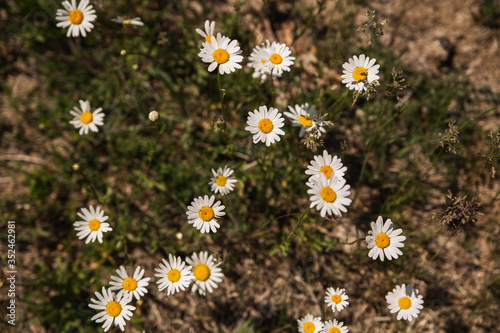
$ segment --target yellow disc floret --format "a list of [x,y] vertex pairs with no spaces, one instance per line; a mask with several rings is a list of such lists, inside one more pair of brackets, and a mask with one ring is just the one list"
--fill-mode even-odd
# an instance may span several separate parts
[[360,81],[366,79],[368,74],[366,69],[362,67],[357,67],[353,72],[353,77],[356,81]]
[[375,241],[376,246],[380,248],[385,248],[389,245],[390,241],[389,237],[385,233],[381,232],[383,233],[380,233],[376,236]]
[[122,307],[118,302],[114,301],[110,301],[106,306],[106,311],[108,315],[112,317],[116,317],[120,314],[122,310]]
[[220,175],[216,178],[215,182],[217,185],[218,186],[225,186],[226,182],[227,182],[227,178],[225,176],[221,175]]
[[82,12],[80,10],[76,9],[74,10],[72,10],[69,14],[69,20],[72,24],[77,25],[81,24],[81,21],[82,23],[84,17]]
[[263,119],[261,119],[258,124],[258,129],[265,134],[266,134],[270,133],[273,129],[273,124],[269,119],[265,118]]
[[335,327],[331,327],[328,332],[329,333],[340,333],[340,332],[339,328]]
[[279,54],[275,53],[271,55],[269,60],[274,64],[279,65],[277,64],[281,64],[283,60],[281,56]]
[[136,289],[137,287],[137,282],[135,279],[128,277],[127,278],[123,280],[122,286],[124,290],[132,291]]
[[210,43],[211,43],[211,39],[212,35],[208,35],[205,37],[205,41],[206,41]]
[[332,175],[333,170],[329,165],[325,165],[323,166],[318,170],[321,172],[325,175],[327,179],[330,179],[331,173]]
[[410,298],[405,296],[403,297],[401,297],[398,301],[398,305],[401,309],[406,310],[410,308],[412,303]]
[[168,272],[167,277],[169,281],[174,283],[179,281],[181,276],[180,271],[174,268],[173,268]]
[[303,326],[303,331],[306,333],[311,333],[315,332],[315,325],[311,322],[306,322]]
[[85,124],[89,124],[92,121],[93,117],[92,113],[90,111],[86,111],[82,113],[80,117],[81,122]]
[[336,304],[339,304],[341,301],[342,300],[340,295],[335,295],[337,294],[333,295],[331,298],[331,301]]
[[326,202],[331,203],[335,201],[336,199],[336,194],[334,190],[329,187],[323,187],[320,191],[320,195],[322,199]]
[[312,120],[308,117],[300,116],[298,119],[299,123],[305,127],[311,126],[312,124]]
[[98,231],[100,227],[100,221],[96,219],[92,219],[91,222],[90,220],[88,226],[90,230],[94,231]]
[[217,63],[222,64],[226,63],[229,59],[229,53],[224,49],[218,49],[213,52],[213,58]]
[[214,217],[214,212],[212,208],[207,206],[202,206],[204,207],[201,207],[198,214],[199,216],[203,221],[207,222],[211,221]]
[[211,273],[209,267],[205,264],[201,263],[196,266],[195,266],[193,270],[193,274],[198,281],[205,281],[209,278]]

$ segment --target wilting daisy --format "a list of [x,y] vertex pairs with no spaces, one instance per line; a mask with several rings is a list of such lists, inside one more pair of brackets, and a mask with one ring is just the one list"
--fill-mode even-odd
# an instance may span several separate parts
[[403,284],[398,286],[386,295],[386,299],[391,313],[398,312],[397,319],[401,320],[402,317],[405,320],[412,321],[413,318],[417,318],[420,311],[423,307],[423,298],[421,295],[417,295],[419,290],[415,290],[411,285],[405,286],[407,285]]
[[88,134],[89,129],[93,132],[98,132],[99,130],[97,126],[103,126],[103,119],[105,115],[101,112],[103,108],[98,108],[92,112],[89,101],[79,100],[80,105],[81,109],[76,106],[69,112],[75,118],[69,122],[76,127],[76,129],[80,128],[79,135]]
[[64,28],[69,27],[67,33],[67,37],[76,37],[81,35],[86,38],[86,32],[90,32],[94,26],[91,22],[95,21],[97,17],[92,5],[89,5],[89,0],[82,0],[77,7],[76,0],[72,0],[70,4],[69,0],[62,3],[65,9],[58,9],[57,11],[56,20],[62,22],[57,23],[57,27],[61,27]]
[[221,75],[225,73],[228,74],[235,71],[235,69],[240,69],[243,67],[238,63],[243,60],[243,56],[239,55],[242,52],[239,46],[236,46],[238,40],[230,40],[228,37],[222,36],[219,32],[216,39],[213,35],[210,42],[207,41],[202,44],[203,46],[198,56],[206,63],[210,63],[208,70],[210,73],[218,67]]
[[284,119],[276,108],[270,107],[269,111],[267,110],[267,106],[259,106],[259,110],[250,111],[247,120],[247,124],[249,125],[244,128],[252,134],[253,134],[253,142],[257,143],[260,141],[265,142],[268,147],[276,141],[280,141],[279,135],[283,135],[286,133],[280,128],[284,126]]
[[340,322],[335,319],[334,320],[326,321],[324,325],[323,332],[324,333],[345,333],[349,332],[347,326],[344,326],[344,322]]
[[205,23],[205,31],[202,30],[198,28],[197,27],[196,32],[200,35],[205,38],[205,41],[211,43],[211,38],[214,34],[215,30],[215,21],[211,22],[211,24],[209,20],[206,20]]
[[367,89],[365,85],[366,83],[370,84],[373,82],[378,80],[379,78],[378,74],[380,65],[374,65],[377,59],[371,59],[363,54],[359,56],[359,59],[356,55],[348,60],[350,61],[343,64],[343,69],[344,67],[342,78],[343,78],[342,83],[346,83],[346,85],[350,90],[354,89],[359,92]]
[[326,302],[328,307],[332,307],[333,312],[337,311],[341,311],[350,303],[346,301],[349,297],[345,294],[345,289],[335,288],[330,287],[327,290],[325,301]]
[[264,66],[265,66],[274,73],[281,75],[283,71],[290,71],[290,66],[294,64],[295,57],[290,56],[291,52],[289,48],[285,43],[281,44],[277,42],[273,42],[268,48],[264,49],[265,55],[266,56]]
[[384,224],[383,219],[380,215],[376,222],[371,222],[371,230],[368,231],[368,236],[366,236],[367,248],[371,249],[367,255],[375,260],[379,257],[381,261],[384,261],[384,254],[388,260],[397,259],[399,255],[403,254],[399,248],[404,247],[403,241],[407,238],[404,236],[398,236],[402,233],[402,229],[393,230],[393,222],[388,218]]
[[143,278],[145,271],[143,268],[141,271],[140,265],[136,268],[132,277],[128,275],[124,267],[120,265],[120,268],[116,270],[118,276],[111,276],[111,280],[110,285],[112,285],[111,290],[119,290],[117,297],[123,294],[129,295],[133,295],[138,300],[148,292],[146,287],[148,286],[150,278]]
[[95,211],[93,206],[89,206],[89,209],[83,208],[77,214],[83,221],[76,221],[73,225],[76,231],[78,231],[77,236],[80,239],[87,237],[85,243],[87,244],[92,241],[93,242],[97,239],[101,244],[103,237],[103,232],[107,232],[112,230],[108,223],[103,222],[108,220],[108,216],[104,216],[104,211],[99,208],[98,205]]
[[232,175],[234,171],[226,166],[223,168],[225,169],[219,168],[216,171],[212,168],[213,177],[210,182],[211,190],[215,193],[221,193],[222,195],[226,195],[234,189],[234,185],[237,181]]
[[208,256],[208,252],[200,252],[199,255],[197,253],[193,253],[191,258],[186,258],[186,262],[193,267],[192,273],[193,273],[195,280],[192,290],[194,292],[198,291],[202,295],[206,295],[206,292],[212,293],[214,289],[218,287],[217,283],[221,282],[224,276],[221,268],[219,268],[221,263],[217,263],[212,255]]
[[350,195],[350,185],[346,185],[346,180],[342,178],[332,177],[328,180],[322,172],[319,178],[311,178],[307,185],[311,188],[306,192],[312,196],[310,197],[311,203],[310,208],[316,207],[316,208],[320,213],[323,218],[326,215],[334,215],[341,218],[341,212],[347,212],[346,206],[350,205],[351,200],[346,197]]
[[[264,64],[269,61],[269,51],[271,44],[269,40],[266,40],[266,42],[254,47],[248,59],[249,63],[246,65],[249,67],[254,68],[254,73],[253,71],[252,77],[256,78],[260,78],[263,83],[271,73],[271,69]],[[272,72],[273,78],[281,77],[282,73]]]
[[325,149],[322,156],[320,155],[314,156],[313,160],[311,160],[305,172],[308,175],[310,175],[309,182],[313,178],[319,178],[319,174],[324,174],[328,180],[333,177],[337,177],[339,179],[343,178],[348,167],[344,167],[339,157],[330,155]]
[[210,198],[206,195],[204,197],[198,196],[200,197],[194,199],[190,206],[188,206],[188,211],[186,212],[188,219],[188,223],[191,224],[203,233],[208,233],[211,231],[215,233],[220,226],[217,221],[217,219],[227,214],[222,210],[226,209],[224,205],[221,205],[221,201],[214,202],[216,197],[212,195]]
[[284,115],[288,117],[292,121],[292,125],[295,126],[301,127],[299,137],[303,137],[304,133],[311,131],[313,128],[318,127],[317,134],[326,133],[325,129],[321,125],[316,122],[315,117],[317,111],[315,105],[310,106],[306,103],[301,105],[294,105],[296,107],[288,106],[289,111],[284,112]]
[[120,16],[119,16],[116,18],[111,19],[111,21],[117,23],[125,25],[131,25],[144,26],[144,23],[142,22],[140,17],[136,17],[131,19],[127,19],[123,18]]
[[160,274],[155,274],[155,277],[161,278],[155,282],[158,284],[159,292],[167,288],[167,295],[173,294],[188,287],[194,277],[191,271],[192,267],[188,265],[179,257],[175,257],[171,254],[169,254],[169,261],[162,259],[163,263],[158,264],[160,268],[154,268]]
[[298,328],[300,333],[318,333],[322,331],[324,325],[322,322],[320,317],[315,317],[314,318],[312,314],[307,314],[304,318],[297,320],[298,322]]
[[129,304],[132,299],[132,295],[115,295],[111,290],[111,288],[107,290],[102,286],[102,294],[96,291],[95,294],[98,300],[91,298],[91,301],[95,304],[88,304],[91,309],[102,310],[90,319],[99,323],[104,321],[103,327],[104,331],[106,333],[113,323],[119,326],[123,332],[126,324],[125,320],[130,320],[133,314],[132,313],[136,308]]

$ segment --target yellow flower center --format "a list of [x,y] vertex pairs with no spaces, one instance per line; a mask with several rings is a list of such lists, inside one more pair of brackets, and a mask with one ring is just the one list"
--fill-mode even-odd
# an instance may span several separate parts
[[100,226],[100,221],[96,219],[92,219],[91,222],[90,220],[88,226],[90,230],[95,231],[99,230]]
[[124,20],[123,24],[124,23],[126,25],[130,24],[130,21],[128,20]]
[[376,246],[380,248],[385,248],[389,245],[390,241],[389,237],[385,233],[381,232],[383,233],[380,233],[376,236],[375,241]]
[[80,10],[76,9],[74,10],[72,10],[69,14],[69,20],[72,24],[77,25],[81,24],[81,21],[82,23],[84,17],[82,12]]
[[118,302],[114,301],[110,301],[106,306],[106,311],[108,315],[112,317],[116,317],[120,314],[122,310],[122,307]]
[[361,67],[357,67],[353,72],[353,77],[356,81],[360,81],[363,80],[367,78],[367,71],[365,68]]
[[405,297],[401,297],[398,301],[398,305],[401,309],[405,310],[410,308],[411,306],[411,299],[409,297],[403,296]]
[[261,119],[258,124],[258,129],[265,134],[266,134],[270,133],[273,129],[273,124],[269,119],[265,118],[263,119]]
[[305,127],[311,126],[312,124],[312,120],[308,117],[300,116],[298,119],[299,123],[303,125]]
[[170,281],[174,283],[179,281],[181,276],[180,271],[174,268],[173,268],[168,272],[167,277],[169,280]]
[[266,60],[262,60],[264,59],[261,60],[262,64],[264,64],[268,61]]
[[86,111],[82,113],[80,119],[81,117],[81,122],[85,124],[89,124],[92,121],[93,117],[92,113],[90,111]]
[[196,280],[201,281],[205,281],[210,277],[211,273],[209,268],[206,264],[202,264],[202,263],[194,267],[193,272],[194,277],[195,275]]
[[329,333],[340,333],[340,329],[336,327],[331,327],[328,332]]
[[333,171],[333,170],[329,165],[325,165],[323,166],[318,170],[323,173],[324,173],[327,179],[330,179],[331,175]]
[[339,304],[341,301],[341,296],[339,295],[333,295],[331,298],[332,302],[333,302],[337,304]]
[[276,64],[276,65],[281,63],[283,59],[282,58],[279,54],[275,53],[271,55],[269,60],[274,64]]
[[218,49],[213,52],[213,58],[217,63],[222,64],[226,63],[229,59],[229,53],[224,49]]
[[313,333],[315,330],[315,325],[311,322],[307,322],[303,325],[303,329],[305,333]]
[[212,35],[208,35],[205,37],[205,41],[206,41],[210,43],[211,43],[211,39]]
[[124,290],[132,291],[136,289],[137,287],[137,282],[135,279],[128,277],[127,278],[123,280],[122,286]]
[[336,194],[334,190],[329,187],[323,187],[320,191],[320,195],[322,199],[326,202],[331,203],[335,201],[336,199]]
[[202,206],[204,207],[201,207],[198,214],[201,219],[206,222],[208,222],[214,218],[214,212],[212,208],[207,206]]
[[224,187],[227,181],[226,177],[222,176],[224,175],[219,175],[216,179],[215,181],[217,185],[222,187],[223,185]]

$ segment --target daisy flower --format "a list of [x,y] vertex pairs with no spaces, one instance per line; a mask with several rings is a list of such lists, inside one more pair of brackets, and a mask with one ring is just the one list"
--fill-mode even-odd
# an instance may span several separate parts
[[383,219],[380,215],[376,222],[371,222],[371,230],[368,231],[368,235],[366,238],[367,248],[370,249],[368,256],[376,260],[379,256],[381,261],[384,261],[384,254],[388,260],[397,259],[399,255],[403,254],[399,248],[404,247],[403,241],[407,238],[404,236],[398,236],[402,233],[402,229],[393,230],[393,222],[388,218],[384,224]]
[[117,23],[125,25],[131,25],[144,26],[144,23],[142,22],[140,17],[136,17],[131,19],[125,19],[120,16],[119,16],[116,18],[111,19],[111,21]]
[[216,219],[227,214],[224,212],[225,206],[221,205],[221,201],[214,202],[216,197],[213,195],[209,198],[207,194],[203,197],[199,196],[199,197],[194,199],[190,206],[188,206],[188,211],[186,212],[188,219],[188,223],[191,224],[203,233],[208,233],[211,231],[215,233],[220,226]]
[[371,59],[363,54],[359,56],[359,59],[356,55],[348,60],[350,61],[343,64],[343,69],[344,67],[342,78],[343,78],[342,83],[346,83],[346,85],[350,90],[354,89],[360,93],[364,90],[368,90],[365,86],[366,83],[370,84],[375,81],[376,82],[379,78],[378,74],[380,65],[374,65],[377,59]]
[[342,322],[340,322],[335,319],[334,320],[326,321],[324,325],[323,333],[345,333],[349,332],[348,327],[343,325],[345,324]]
[[186,262],[194,268],[192,270],[195,280],[192,290],[194,292],[198,291],[202,295],[206,295],[206,291],[212,293],[214,289],[218,287],[217,283],[221,282],[224,275],[219,267],[221,263],[217,263],[212,255],[208,256],[208,252],[200,252],[199,254],[195,253],[192,254],[191,258],[186,258]]
[[274,41],[268,48],[264,49],[265,60],[264,66],[268,68],[271,72],[280,75],[285,71],[290,71],[290,66],[294,64],[295,57],[290,56],[291,52],[289,48],[285,43],[281,44]]
[[200,35],[205,38],[205,41],[211,43],[211,38],[214,34],[215,30],[215,21],[211,22],[211,24],[209,20],[206,20],[205,23],[205,31],[202,30],[198,28],[197,27],[196,32]]
[[91,301],[95,304],[88,304],[91,309],[102,310],[90,319],[99,323],[104,321],[103,327],[104,331],[106,333],[113,323],[119,326],[123,332],[126,324],[125,320],[130,320],[133,314],[131,313],[136,309],[133,305],[128,305],[132,299],[132,295],[115,295],[111,290],[111,288],[107,290],[102,286],[102,294],[96,291],[95,293],[96,299],[91,298]]
[[343,310],[349,303],[350,302],[347,302],[348,297],[345,292],[345,289],[335,288],[330,287],[327,290],[325,301],[326,302],[328,307],[332,307],[333,312],[337,311],[339,312]]
[[87,237],[85,243],[93,242],[97,239],[101,244],[103,237],[103,232],[107,232],[112,230],[108,223],[103,222],[108,220],[108,216],[104,216],[104,212],[98,205],[95,211],[93,206],[89,206],[89,209],[81,208],[81,213],[79,212],[76,214],[84,221],[76,221],[73,225],[76,231],[78,231],[77,236],[80,239]]
[[[269,61],[269,51],[271,44],[267,39],[265,44],[263,43],[259,46],[255,46],[252,52],[248,58],[249,62],[247,66],[254,69],[252,77],[261,79],[261,82],[265,81],[271,73],[271,69],[264,64]],[[278,74],[276,72],[272,72],[273,78],[281,77],[282,73]]]
[[216,171],[212,168],[213,177],[210,182],[211,190],[215,193],[221,193],[222,195],[226,195],[234,189],[234,185],[237,181],[232,175],[234,171],[226,166],[223,168],[225,169],[219,168]]
[[88,134],[89,129],[93,132],[97,132],[99,131],[97,126],[103,126],[103,119],[105,115],[101,113],[102,108],[98,108],[92,112],[89,101],[79,100],[80,108],[76,106],[69,112],[75,118],[69,122],[76,127],[76,129],[80,128],[79,135]]
[[320,155],[314,156],[313,160],[311,160],[305,172],[308,175],[310,175],[309,182],[314,178],[319,178],[319,174],[324,174],[328,180],[329,179],[335,177],[339,179],[343,178],[348,167],[344,167],[339,157],[330,155],[325,149],[322,156]]
[[419,290],[415,290],[411,285],[405,286],[407,285],[403,284],[398,286],[386,295],[386,299],[391,313],[398,312],[397,320],[401,320],[402,317],[405,320],[412,321],[413,318],[417,318],[420,311],[423,307],[423,298],[421,295],[417,295]]
[[118,276],[111,276],[111,280],[110,285],[112,285],[109,290],[119,290],[117,296],[124,294],[128,296],[129,294],[135,296],[136,300],[138,300],[148,292],[146,287],[148,286],[150,278],[143,278],[145,271],[143,268],[141,271],[140,265],[136,268],[132,277],[130,277],[123,266],[120,266],[120,268],[116,270]]
[[326,132],[322,125],[316,122],[315,117],[317,111],[315,105],[310,106],[306,103],[301,105],[295,105],[295,107],[288,106],[289,111],[284,112],[284,115],[288,117],[292,121],[292,126],[296,126],[301,127],[299,137],[303,137],[305,132],[310,132],[313,128],[318,127],[317,133],[321,134]]
[[236,69],[240,69],[243,67],[238,63],[243,60],[243,56],[239,55],[242,52],[239,46],[236,46],[238,40],[230,40],[228,37],[222,36],[219,32],[216,39],[213,35],[210,42],[207,41],[202,44],[203,46],[198,55],[204,63],[210,63],[208,70],[210,72],[214,71],[218,66],[220,75],[232,73]]
[[82,0],[77,7],[76,0],[72,0],[71,3],[65,0],[62,4],[65,9],[57,9],[56,21],[60,21],[56,26],[64,28],[69,27],[67,33],[67,37],[76,37],[81,35],[86,38],[86,32],[90,32],[94,26],[91,22],[95,21],[97,17],[92,5],[89,5],[89,0]]
[[155,282],[158,284],[159,292],[167,288],[167,295],[174,294],[180,290],[184,290],[190,285],[191,281],[194,277],[191,271],[192,267],[188,265],[179,257],[175,257],[171,254],[169,254],[169,261],[162,259],[163,263],[158,264],[160,268],[154,268],[160,274],[155,274],[155,277],[161,278]]
[[328,180],[322,172],[319,178],[311,178],[307,185],[311,188],[306,192],[311,195],[310,199],[311,203],[310,207],[313,208],[315,206],[323,218],[326,214],[330,215],[334,215],[338,217],[342,216],[341,212],[347,212],[346,206],[350,205],[351,200],[346,197],[350,195],[350,185],[346,185],[346,180],[342,178],[332,177]]
[[324,324],[322,322],[320,317],[315,317],[314,318],[312,314],[307,314],[304,318],[297,320],[298,322],[298,328],[300,333],[318,333],[322,331],[323,329]]
[[252,134],[253,134],[253,139],[254,145],[260,141],[265,142],[268,147],[276,141],[280,141],[279,135],[283,135],[286,133],[280,128],[284,126],[284,119],[276,108],[270,107],[268,111],[266,106],[259,106],[259,110],[250,111],[247,120],[247,124],[249,125],[244,128]]

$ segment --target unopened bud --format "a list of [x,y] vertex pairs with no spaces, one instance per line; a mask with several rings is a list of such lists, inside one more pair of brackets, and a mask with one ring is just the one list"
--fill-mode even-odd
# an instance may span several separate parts
[[151,122],[156,122],[159,118],[159,114],[156,110],[150,112],[148,117]]

